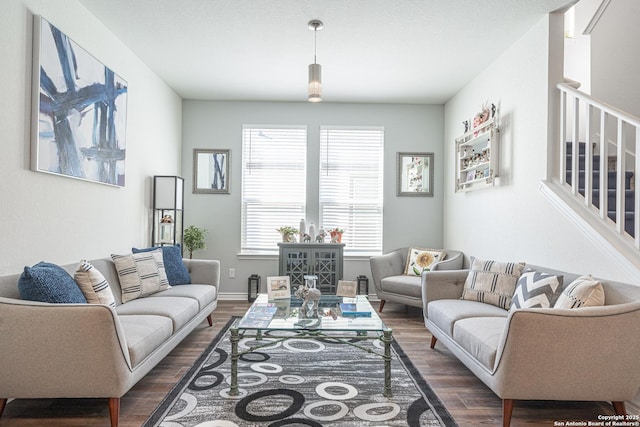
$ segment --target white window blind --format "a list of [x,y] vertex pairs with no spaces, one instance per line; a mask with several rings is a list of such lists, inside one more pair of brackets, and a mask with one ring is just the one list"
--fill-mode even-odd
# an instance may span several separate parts
[[371,128],[350,128],[320,127],[320,169],[319,192],[320,223],[326,229],[338,227],[347,229],[342,238],[346,254],[369,254],[382,252],[383,209],[383,169],[384,129],[379,127]]
[[241,249],[242,253],[259,252],[275,252],[282,236],[275,230],[282,226],[297,226],[306,213],[306,157],[307,135],[306,127],[278,127],[250,126],[244,125],[243,129],[242,158],[242,208]]

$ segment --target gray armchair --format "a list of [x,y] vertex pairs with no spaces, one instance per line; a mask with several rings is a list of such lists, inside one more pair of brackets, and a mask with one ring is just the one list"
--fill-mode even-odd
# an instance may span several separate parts
[[[370,258],[370,263],[372,278],[376,293],[380,301],[379,312],[382,312],[386,300],[422,308],[422,276],[403,275],[410,247],[396,249],[386,254]],[[462,269],[464,257],[462,252],[454,250],[445,250],[446,256],[443,260],[432,265],[431,270],[455,270]]]

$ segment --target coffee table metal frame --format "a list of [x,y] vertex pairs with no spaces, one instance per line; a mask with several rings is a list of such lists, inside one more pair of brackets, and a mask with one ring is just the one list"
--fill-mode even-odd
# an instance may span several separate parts
[[[393,340],[392,329],[387,327],[380,319],[377,328],[360,327],[356,326],[346,327],[333,327],[329,328],[315,325],[293,327],[244,327],[239,325],[244,318],[234,320],[230,330],[231,356],[231,372],[229,396],[239,396],[238,377],[238,360],[242,355],[291,339],[306,339],[325,338],[338,341],[372,354],[382,357],[384,364],[384,381],[383,396],[392,397],[391,380],[391,344]],[[278,336],[270,336],[268,342],[252,346],[244,351],[239,351],[238,347],[241,339],[250,338],[260,342],[264,337],[264,332],[298,332],[294,335]],[[383,353],[361,346],[358,341],[369,340],[380,340],[384,346]],[[260,294],[253,305],[264,304],[268,301],[266,295]],[[359,299],[358,302],[365,302],[370,305],[366,299]],[[372,315],[377,316],[372,306]],[[328,333],[337,332],[338,334]]]

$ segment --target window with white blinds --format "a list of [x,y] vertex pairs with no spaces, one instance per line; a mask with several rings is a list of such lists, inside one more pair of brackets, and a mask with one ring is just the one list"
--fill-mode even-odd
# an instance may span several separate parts
[[338,227],[347,229],[341,240],[345,244],[345,254],[369,254],[382,252],[383,209],[383,169],[384,129],[380,127],[354,128],[335,127],[320,127],[320,158],[319,196],[320,222],[325,229]]
[[282,239],[276,229],[284,225],[296,226],[306,214],[306,170],[307,132],[306,127],[269,127],[244,125],[243,129],[242,156],[242,206],[241,251],[245,253],[277,250],[277,243]]

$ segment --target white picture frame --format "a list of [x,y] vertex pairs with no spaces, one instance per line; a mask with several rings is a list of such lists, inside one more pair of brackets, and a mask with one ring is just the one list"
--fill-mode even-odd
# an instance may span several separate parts
[[353,281],[339,280],[337,286],[336,296],[339,296],[353,298],[357,296],[357,281]]
[[291,293],[290,280],[289,276],[272,276],[267,278],[267,284],[268,300],[277,299],[291,298]]

